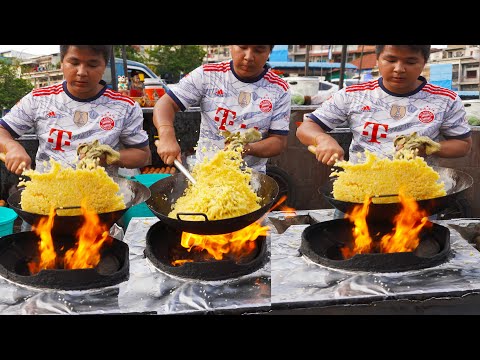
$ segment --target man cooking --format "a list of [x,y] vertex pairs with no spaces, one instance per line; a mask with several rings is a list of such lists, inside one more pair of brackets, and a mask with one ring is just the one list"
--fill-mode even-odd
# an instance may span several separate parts
[[[36,159],[36,169],[41,171],[44,162],[53,159],[67,166],[75,167],[79,145],[97,140],[103,145],[107,145],[119,153],[119,158],[106,169],[112,175],[116,175],[118,167],[137,168],[151,164],[151,155],[147,133],[143,129],[143,113],[138,104],[130,98],[108,88],[102,77],[110,57],[111,45],[60,45],[61,65],[65,80],[61,83],[33,90],[19,101],[0,121],[0,152],[6,153],[5,162],[6,169],[20,176],[24,168],[30,168],[31,158],[20,143],[14,140],[31,129],[35,130],[39,143]],[[102,165],[106,165],[104,160]]]
[[[350,148],[350,161],[355,161],[353,154],[367,150],[378,155],[393,154],[395,137],[399,135],[409,135],[416,132],[418,136],[426,136],[440,143],[440,148],[430,156],[435,157],[455,158],[468,155],[472,144],[469,126],[465,117],[466,113],[460,98],[455,92],[429,83],[421,74],[430,55],[430,45],[377,45],[376,50],[378,66],[381,77],[376,80],[346,87],[335,93],[316,110],[305,117],[302,125],[298,127],[296,135],[303,144],[315,146],[317,160],[327,165],[333,165],[336,159],[343,160],[344,150],[327,132],[346,122],[352,131],[353,136]],[[419,155],[425,157],[425,147],[420,145]],[[432,157],[425,160],[432,162]]]
[[222,133],[226,131],[232,133],[245,131],[251,128],[257,129],[262,135],[262,140],[247,144],[243,148],[244,161],[253,169],[265,173],[268,158],[279,154],[286,149],[290,118],[291,98],[288,84],[271,70],[266,64],[274,45],[230,45],[232,60],[219,63],[204,64],[182,78],[177,86],[166,93],[154,106],[153,121],[160,139],[157,145],[157,152],[164,163],[171,165],[175,159],[181,161],[180,147],[177,141],[173,125],[176,112],[200,105],[202,111],[199,140],[197,146],[196,157],[198,161],[225,147],[225,139]]
[[[357,161],[356,153],[363,153],[367,150],[381,157],[392,155],[402,147],[395,140],[397,136],[409,137],[413,134],[438,142],[439,146],[427,157],[426,143],[418,143],[418,155],[424,157],[427,162],[432,164],[436,157],[455,158],[467,155],[471,151],[472,141],[464,107],[460,98],[455,92],[429,83],[421,74],[430,55],[430,45],[377,45],[376,49],[378,68],[381,75],[379,79],[344,88],[335,93],[316,110],[305,117],[302,125],[298,127],[296,135],[303,145],[314,145],[317,161],[330,166],[337,160],[344,160],[344,150],[333,137],[326,133],[345,122],[351,130],[353,137],[350,146],[350,162]],[[336,210],[334,218],[343,217],[343,214]]]

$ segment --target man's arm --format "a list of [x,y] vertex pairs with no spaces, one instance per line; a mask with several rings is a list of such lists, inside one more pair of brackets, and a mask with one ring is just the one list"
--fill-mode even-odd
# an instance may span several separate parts
[[287,144],[288,136],[282,135],[270,134],[267,138],[253,143],[248,143],[244,145],[244,155],[250,155],[262,158],[269,158],[278,155],[282,152],[287,148]]
[[149,145],[141,148],[128,148],[119,150],[120,156],[120,160],[114,163],[114,165],[121,167],[133,169],[134,168],[139,168],[144,167],[151,164],[151,152]]
[[444,158],[453,158],[462,157],[468,155],[471,150],[472,144],[472,139],[473,138],[469,137],[464,139],[449,139],[440,141],[440,150],[433,155]]
[[157,131],[159,139],[157,143],[157,153],[163,162],[168,165],[172,165],[175,159],[181,162],[181,149],[176,139],[174,124],[175,115],[180,109],[173,99],[167,94],[159,99],[154,106],[153,113],[153,123]]

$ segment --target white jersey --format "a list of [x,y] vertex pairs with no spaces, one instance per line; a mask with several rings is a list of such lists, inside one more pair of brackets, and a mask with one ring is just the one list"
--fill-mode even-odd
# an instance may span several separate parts
[[[239,79],[233,68],[233,61],[201,65],[183,78],[176,87],[167,92],[178,105],[182,111],[192,106],[201,106],[201,121],[199,138],[196,154],[197,161],[202,161],[204,156],[210,156],[217,151],[224,149],[225,145],[221,132],[225,130],[232,132],[243,131],[252,127],[261,132],[263,138],[267,138],[268,134],[288,135],[291,106],[291,97],[288,83],[273,72],[268,67],[255,79],[248,81]],[[257,171],[265,173],[266,169],[267,158],[260,158],[252,156],[245,156],[244,159],[248,166]],[[201,151],[205,148],[207,152]]]
[[[66,82],[33,90],[18,102],[0,121],[0,125],[7,129],[13,137],[17,138],[33,129],[38,137],[39,145],[36,157],[36,169],[40,171],[44,170],[43,163],[51,158],[67,166],[74,167],[77,159],[77,147],[82,143],[91,142],[98,139],[100,143],[108,145],[115,150],[120,150],[120,146],[142,148],[149,144],[147,132],[143,129],[143,114],[139,104],[130,98],[108,88],[102,80],[104,87],[95,97],[87,99],[78,99],[68,92]],[[111,174],[116,175],[116,166],[107,168]]]
[[393,139],[399,135],[407,135],[415,132],[420,136],[426,136],[435,141],[439,141],[442,135],[445,139],[462,139],[470,136],[470,128],[466,120],[466,112],[459,96],[453,91],[427,83],[426,78],[418,77],[423,83],[413,92],[402,95],[395,94],[389,91],[384,87],[382,78],[357,85],[352,85],[342,89],[335,93],[316,110],[307,116],[322,127],[325,131],[329,131],[346,122],[350,128],[353,136],[349,151],[349,160],[353,162],[357,161],[356,153],[362,153],[367,150],[376,154],[391,157],[394,152]]

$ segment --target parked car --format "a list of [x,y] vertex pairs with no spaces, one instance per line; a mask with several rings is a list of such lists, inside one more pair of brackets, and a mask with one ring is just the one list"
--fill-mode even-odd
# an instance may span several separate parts
[[318,95],[322,100],[321,102],[325,101],[328,97],[340,89],[338,85],[328,81],[322,80],[319,81],[319,86]]
[[480,99],[473,99],[469,100],[463,100],[462,102],[464,105],[467,115],[466,117],[469,124],[473,126],[480,126]]
[[[130,60],[127,60],[127,64],[128,78],[131,79],[131,75],[134,70],[138,73],[143,74],[144,78],[144,82],[145,86],[152,85],[159,85],[163,87],[166,91],[168,87],[165,81],[162,79],[143,63]],[[119,76],[125,75],[123,63],[123,59],[115,58],[115,65],[116,75]],[[109,62],[104,74],[103,79],[111,88],[112,82],[111,66]]]
[[292,104],[303,105],[305,100],[302,96],[308,96],[311,98],[310,103],[314,105],[320,104],[331,96],[335,92],[338,90],[338,85],[332,83],[324,80],[320,80],[319,77],[313,76],[296,76],[290,77],[290,76],[283,79],[288,82],[292,93]]

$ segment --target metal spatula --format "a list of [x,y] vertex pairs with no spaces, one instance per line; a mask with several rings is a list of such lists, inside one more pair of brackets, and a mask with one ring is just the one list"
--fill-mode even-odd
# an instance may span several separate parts
[[174,162],[174,164],[178,169],[180,171],[194,184],[196,184],[196,181],[190,173],[179,161],[175,159]]

